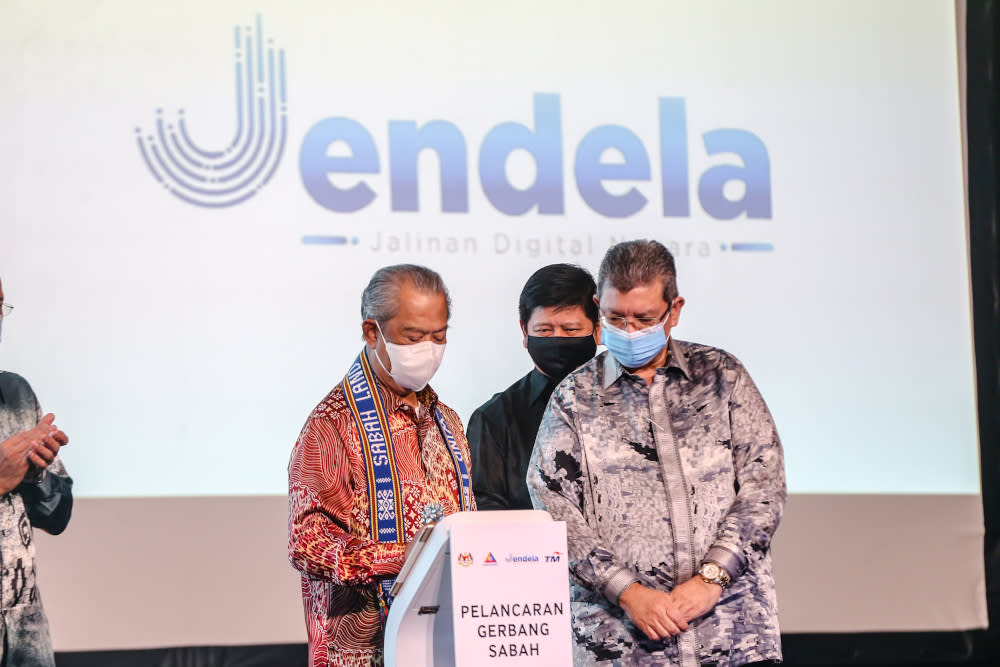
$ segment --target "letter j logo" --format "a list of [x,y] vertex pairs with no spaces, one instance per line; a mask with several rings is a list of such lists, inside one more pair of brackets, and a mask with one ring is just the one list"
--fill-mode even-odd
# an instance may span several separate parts
[[272,39],[264,40],[258,15],[255,30],[248,26],[235,28],[235,49],[236,129],[230,143],[221,150],[207,150],[193,141],[188,131],[184,109],[178,109],[176,122],[166,122],[162,108],[157,110],[154,130],[146,132],[136,127],[136,139],[141,156],[155,179],[174,195],[186,202],[205,207],[226,207],[241,203],[254,195],[271,179],[281,160],[287,135],[287,115],[285,81],[285,57],[283,48],[276,51]]

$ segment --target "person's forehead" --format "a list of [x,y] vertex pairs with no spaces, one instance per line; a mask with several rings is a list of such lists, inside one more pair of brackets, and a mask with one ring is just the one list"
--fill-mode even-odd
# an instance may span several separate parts
[[401,289],[396,307],[396,316],[389,320],[399,327],[411,327],[426,329],[430,326],[434,328],[441,328],[447,324],[447,301],[443,294],[419,291],[420,290],[406,291]]
[[578,305],[572,305],[570,306],[547,306],[549,307],[538,306],[533,310],[529,318],[528,325],[550,324],[561,324],[573,322],[584,322],[589,320],[582,306]]
[[636,286],[630,290],[622,292],[609,284],[604,287],[599,296],[599,301],[602,308],[607,308],[611,306],[627,306],[631,309],[654,308],[665,306],[666,302],[663,296],[662,284],[657,281]]

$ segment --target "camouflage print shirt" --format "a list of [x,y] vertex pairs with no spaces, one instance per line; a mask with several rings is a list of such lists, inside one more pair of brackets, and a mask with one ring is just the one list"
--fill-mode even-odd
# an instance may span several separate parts
[[[567,377],[553,393],[540,427],[526,477],[534,505],[568,524],[575,665],[734,665],[782,658],[769,546],[782,512],[786,494],[783,453],[771,415],[746,370],[735,357],[717,348],[671,340],[667,365],[658,369],[650,386],[622,366],[606,351]],[[674,639],[651,641],[629,620],[617,603],[622,592],[634,582],[667,592],[694,576],[703,560],[717,560],[733,577],[713,611],[689,624],[689,629]]]
[[[43,667],[55,666],[47,619],[44,613],[36,584],[33,536],[33,528],[40,528],[54,534],[61,532],[68,523],[72,507],[72,482],[58,456],[45,471],[33,470],[18,487],[0,497],[0,665]],[[28,430],[35,427],[43,414],[31,388],[23,378],[13,373],[0,372],[0,442],[22,430]]]

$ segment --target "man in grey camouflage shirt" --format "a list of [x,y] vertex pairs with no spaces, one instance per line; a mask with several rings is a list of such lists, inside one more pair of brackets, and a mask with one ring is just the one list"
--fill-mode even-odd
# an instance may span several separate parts
[[[0,370],[0,667],[55,667],[54,656],[47,622],[36,585],[33,534],[33,527],[55,534],[62,532],[68,523],[72,508],[72,483],[58,456],[59,449],[68,442],[66,435],[54,425],[54,415],[43,415],[32,389],[21,376]],[[0,283],[0,328],[13,308],[4,302],[4,294]]]
[[783,452],[771,415],[747,371],[737,359],[723,350],[673,339],[669,332],[678,322],[684,299],[678,296],[673,257],[662,244],[646,240],[621,243],[609,249],[599,270],[597,299],[601,314],[601,342],[609,349],[568,376],[553,393],[537,435],[527,477],[534,506],[567,523],[576,665],[714,665],[719,667],[781,661],[781,647],[769,544],[779,521],[786,496]]

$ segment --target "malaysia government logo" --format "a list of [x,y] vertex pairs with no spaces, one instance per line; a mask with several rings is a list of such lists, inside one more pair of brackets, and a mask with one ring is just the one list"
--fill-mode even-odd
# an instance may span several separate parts
[[467,552],[462,552],[458,554],[457,561],[458,564],[464,567],[468,567],[472,565],[474,561],[471,553]]
[[287,138],[287,105],[284,49],[276,48],[272,40],[264,38],[259,15],[254,26],[235,26],[235,128],[230,143],[219,149],[208,148],[192,139],[185,108],[178,109],[176,119],[169,120],[161,107],[151,129],[136,128],[136,140],[141,156],[154,179],[173,195],[188,203],[205,207],[218,208],[236,205],[254,196],[270,181],[281,161]]

